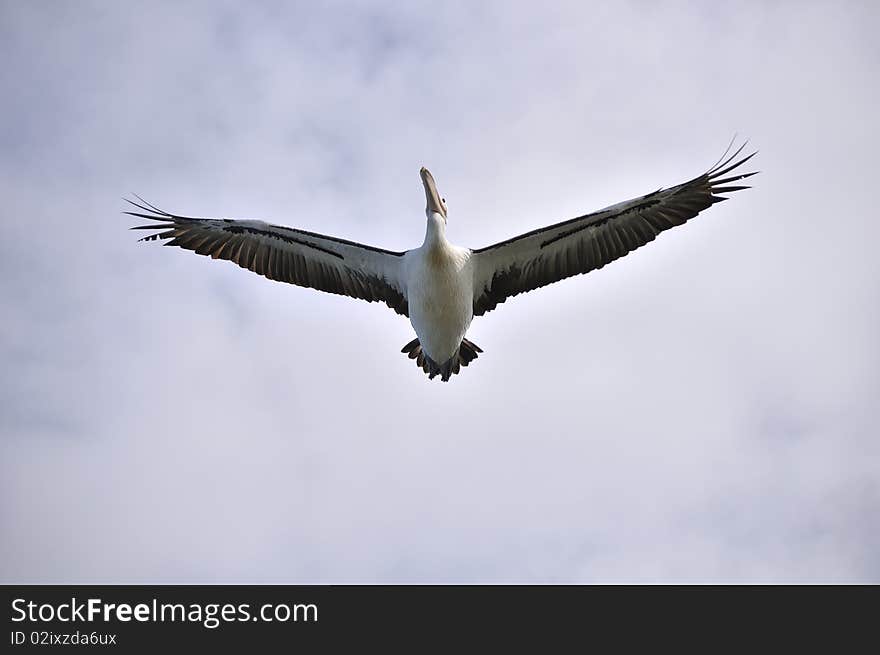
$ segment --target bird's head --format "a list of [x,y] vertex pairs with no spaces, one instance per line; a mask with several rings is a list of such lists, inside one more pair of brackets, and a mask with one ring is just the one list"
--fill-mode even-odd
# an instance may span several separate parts
[[423,167],[420,170],[420,174],[425,190],[427,204],[426,209],[426,214],[429,219],[433,213],[439,214],[445,223],[447,219],[447,209],[445,199],[441,197],[436,187],[436,184],[432,175],[427,168]]

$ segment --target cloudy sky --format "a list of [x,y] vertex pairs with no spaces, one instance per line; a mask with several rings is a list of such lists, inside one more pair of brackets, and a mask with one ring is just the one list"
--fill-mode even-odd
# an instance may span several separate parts
[[[0,2],[0,221],[0,582],[880,582],[880,446],[876,421],[880,390],[880,229],[875,196],[880,13],[875,2],[634,4],[542,3],[288,3]],[[512,300],[472,325],[469,335],[486,353],[448,384],[430,381],[398,350],[414,336],[408,321],[381,306],[266,281],[231,264],[137,242],[120,198],[134,191],[166,209],[192,215],[258,218],[400,250],[422,243],[425,203],[417,169],[430,166],[450,207],[449,238],[476,248],[692,177],[712,165],[736,131],[758,148],[756,186],[606,268]]]

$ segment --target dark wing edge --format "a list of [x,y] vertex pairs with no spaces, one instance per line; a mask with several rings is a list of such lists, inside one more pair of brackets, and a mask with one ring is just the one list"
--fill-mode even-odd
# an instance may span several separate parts
[[514,296],[572,276],[596,270],[655,239],[660,233],[684,223],[714,204],[729,199],[723,195],[751,187],[734,183],[759,173],[758,171],[729,175],[756,155],[757,151],[737,159],[748,142],[744,142],[729,158],[730,146],[718,163],[703,174],[685,183],[620,203],[599,211],[536,230],[488,247],[472,251],[475,261],[474,316],[482,315]]
[[135,226],[129,229],[155,231],[138,241],[165,241],[165,246],[177,246],[214,259],[225,259],[269,279],[372,302],[383,301],[397,313],[408,317],[408,302],[402,277],[403,252],[395,252],[302,230],[267,224],[261,221],[186,217],[165,212],[134,194],[137,201],[123,199],[138,211],[122,211],[126,215],[149,220],[150,224]]

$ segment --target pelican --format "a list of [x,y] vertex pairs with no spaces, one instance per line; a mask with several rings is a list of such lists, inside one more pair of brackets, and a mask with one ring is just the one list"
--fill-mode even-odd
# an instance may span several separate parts
[[218,259],[228,260],[269,279],[373,302],[379,301],[409,319],[417,337],[401,348],[432,380],[438,375],[445,382],[484,352],[465,337],[472,320],[492,310],[511,297],[572,276],[596,270],[655,239],[661,232],[682,224],[715,203],[729,199],[723,195],[750,187],[732,184],[757,173],[739,173],[739,168],[757,153],[741,156],[745,143],[728,157],[731,145],[709,171],[677,186],[669,187],[479,249],[461,248],[446,240],[447,206],[430,171],[422,166],[420,174],[425,193],[427,225],[423,245],[401,253],[312,232],[250,220],[185,217],[163,211],[135,194],[136,201],[126,199],[136,210],[123,213],[153,222],[131,228],[155,231],[139,241],[165,240],[164,245],[176,246]]

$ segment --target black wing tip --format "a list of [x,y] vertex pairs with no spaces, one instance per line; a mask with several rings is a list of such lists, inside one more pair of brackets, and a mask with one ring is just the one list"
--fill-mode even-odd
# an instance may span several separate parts
[[131,195],[138,200],[137,202],[125,197],[121,199],[139,211],[123,210],[121,214],[156,222],[161,224],[154,223],[130,227],[129,230],[152,230],[157,232],[144,236],[136,241],[141,242],[156,241],[169,238],[169,230],[173,228],[177,218],[173,215],[160,209],[132,191]]
[[724,161],[729,161],[736,158],[737,155],[748,145],[750,141],[748,138],[744,139],[742,143],[736,146],[739,136],[739,132],[734,132],[721,155],[718,159],[710,168],[710,170],[724,166]]
[[142,225],[134,226],[127,229],[131,230],[155,230],[170,229],[174,227],[174,223],[166,223],[159,225]]
[[757,174],[761,171],[753,171],[742,173],[736,172],[731,176],[723,177],[728,174],[735,171],[759,153],[758,149],[737,159],[747,142],[741,145],[731,156],[726,158],[722,157],[722,162],[706,173],[709,191],[715,201],[728,199],[717,194],[725,194],[752,188],[750,185],[734,184]]
[[728,165],[729,159],[725,163],[725,167],[708,172],[704,177],[713,188],[726,183],[747,178],[758,173],[759,171],[744,173],[738,173],[731,177],[722,180],[721,177],[735,170],[753,158],[759,152],[756,151]]
[[172,214],[161,209],[147,201],[137,194],[132,192],[132,196],[138,200],[136,201],[124,197],[121,199],[139,211],[123,210],[122,214],[145,220],[153,221],[154,223],[130,227],[131,230],[154,230],[158,233],[145,236],[137,241],[151,241],[170,238],[175,227],[182,224],[186,224],[205,219],[200,219]]
[[122,213],[152,220],[169,221],[189,221],[206,220],[188,216],[184,216],[170,213],[160,208],[145,200],[136,193],[131,194],[139,201],[137,202],[123,196],[122,200],[143,213],[124,211]]
[[745,179],[757,174],[761,171],[754,171],[747,173],[739,174],[729,177],[721,179],[717,179],[713,178],[712,181],[713,186],[725,184]]
[[139,242],[143,242],[156,241],[160,239],[167,238],[169,237],[163,237],[164,232],[158,232],[153,234],[148,235],[137,240]]
[[126,201],[144,211],[149,211],[162,216],[171,217],[172,215],[149,202],[136,193],[131,192],[131,195],[135,197],[140,203],[136,203],[128,198],[122,198]]
[[164,216],[158,216],[153,214],[149,214],[140,212],[122,211],[123,214],[138,218],[141,218],[155,221],[166,222],[173,222],[173,218]]
[[721,163],[727,156],[734,144],[738,135],[739,134],[735,132],[727,146],[719,159],[711,166],[709,170],[713,170],[721,164]]
[[727,193],[746,189],[753,188],[748,185],[732,185],[734,186],[712,187],[712,193],[714,194],[723,193]]

